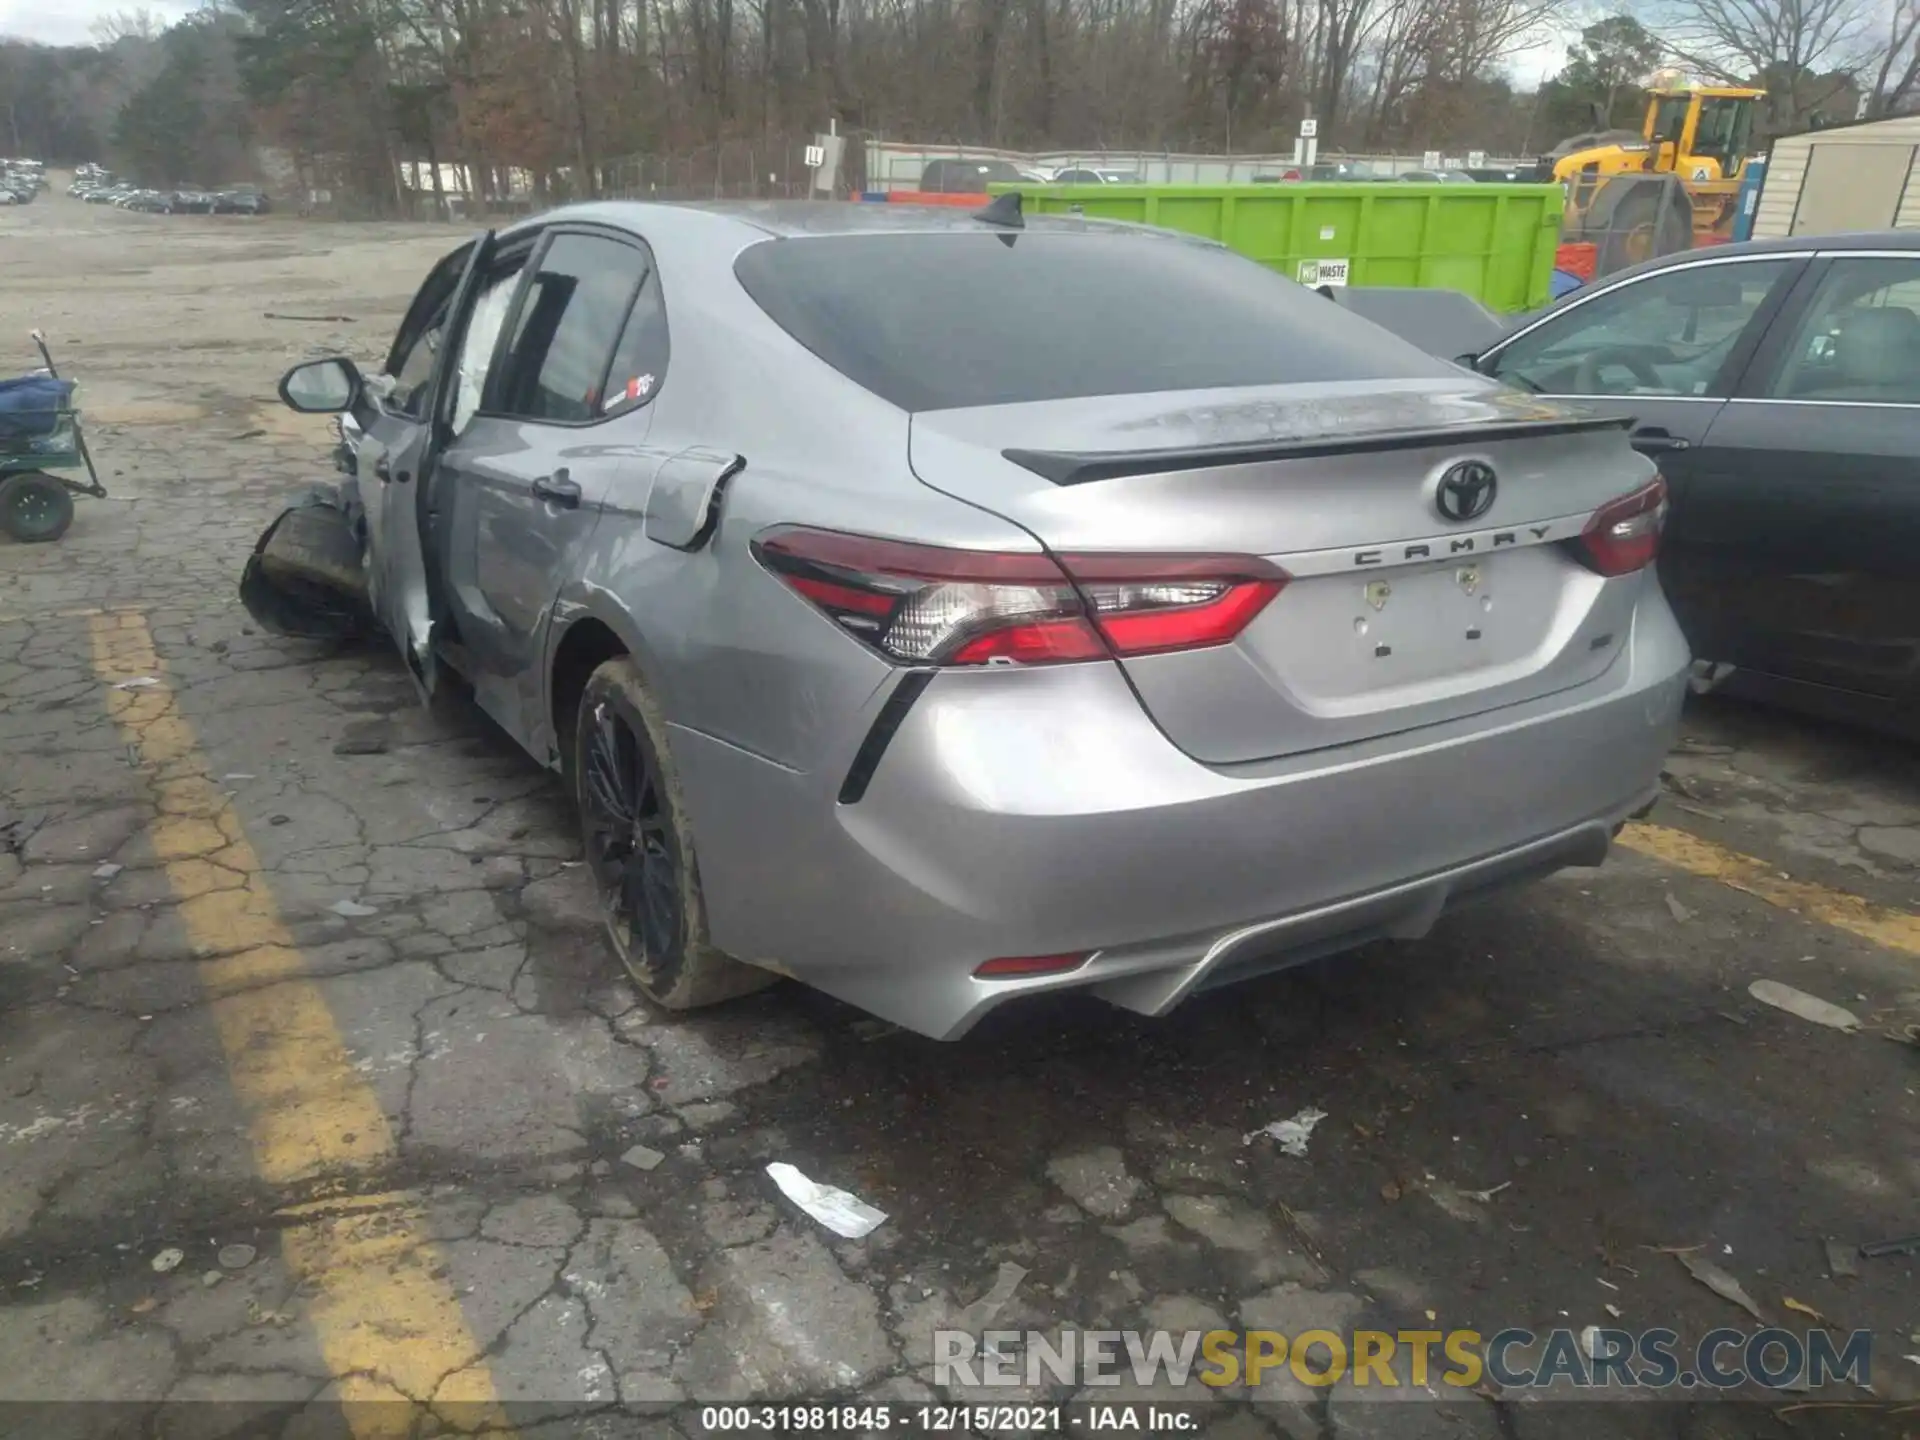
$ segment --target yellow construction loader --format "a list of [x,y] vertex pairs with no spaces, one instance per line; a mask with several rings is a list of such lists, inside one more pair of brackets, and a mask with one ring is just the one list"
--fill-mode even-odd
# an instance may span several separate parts
[[1598,271],[1603,274],[1646,258],[1730,238],[1752,137],[1756,104],[1767,92],[1755,88],[1687,85],[1665,73],[1655,76],[1641,130],[1600,130],[1568,138],[1540,161],[1541,178],[1558,180],[1568,192],[1562,234],[1568,242],[1590,242],[1598,247]]

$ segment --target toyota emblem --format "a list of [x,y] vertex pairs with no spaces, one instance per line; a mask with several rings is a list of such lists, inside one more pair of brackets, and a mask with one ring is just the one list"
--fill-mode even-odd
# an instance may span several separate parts
[[1470,460],[1453,464],[1442,475],[1437,485],[1434,500],[1435,506],[1442,519],[1458,524],[1478,519],[1490,510],[1496,497],[1498,485],[1496,473],[1490,465],[1482,461]]

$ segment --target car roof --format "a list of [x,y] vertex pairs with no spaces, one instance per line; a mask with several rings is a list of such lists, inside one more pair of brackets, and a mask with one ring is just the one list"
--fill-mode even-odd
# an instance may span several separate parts
[[1703,259],[1779,253],[1830,252],[1901,250],[1920,251],[1920,230],[1888,230],[1824,235],[1804,235],[1718,244],[1676,252],[1624,268],[1604,278],[1607,284],[1624,277],[1640,275]]
[[[783,238],[919,233],[1016,233],[976,220],[972,207],[879,204],[839,201],[776,201],[654,202],[601,202],[568,207],[537,216],[512,228],[519,231],[569,220],[594,222],[628,230],[648,239],[669,230],[683,235],[732,229],[743,243],[764,237]],[[1023,217],[1028,232],[1132,234],[1145,239],[1182,241],[1220,249],[1218,242],[1144,226],[1077,215],[1027,214]]]

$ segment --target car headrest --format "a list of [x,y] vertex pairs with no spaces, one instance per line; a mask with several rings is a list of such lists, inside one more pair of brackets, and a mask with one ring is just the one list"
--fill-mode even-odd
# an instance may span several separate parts
[[1920,318],[1904,307],[1888,306],[1859,309],[1846,315],[1838,328],[1837,367],[1846,381],[1856,383],[1889,383],[1903,376],[1916,363],[1920,363]]

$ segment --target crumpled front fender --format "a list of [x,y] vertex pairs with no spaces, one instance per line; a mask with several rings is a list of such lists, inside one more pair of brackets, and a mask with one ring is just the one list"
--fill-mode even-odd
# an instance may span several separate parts
[[238,592],[249,613],[266,629],[292,638],[339,641],[363,636],[377,627],[368,602],[364,557],[365,533],[355,485],[313,484],[263,531],[244,568]]

